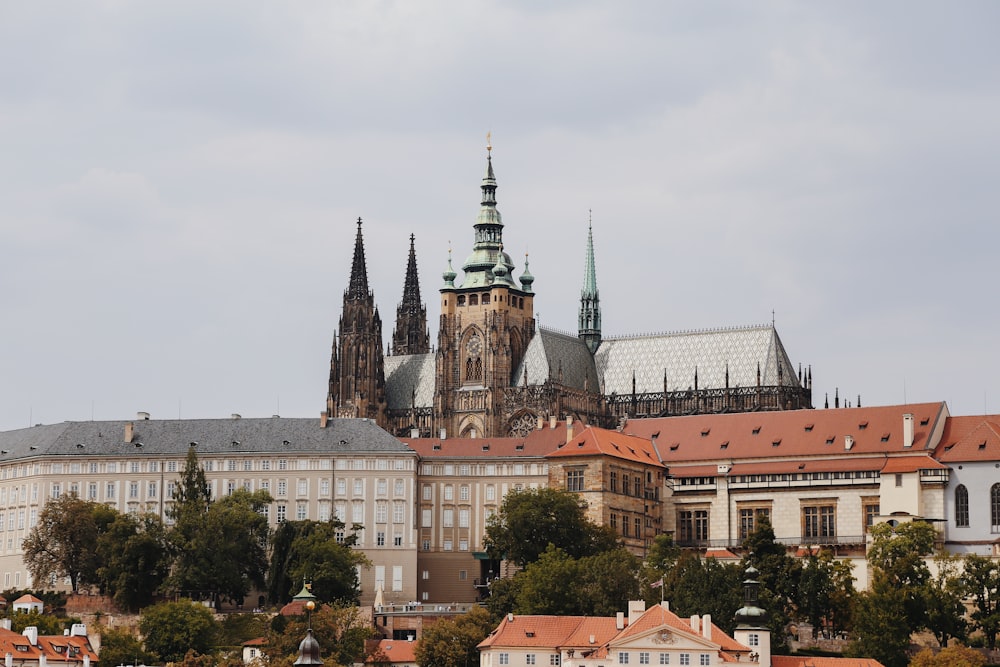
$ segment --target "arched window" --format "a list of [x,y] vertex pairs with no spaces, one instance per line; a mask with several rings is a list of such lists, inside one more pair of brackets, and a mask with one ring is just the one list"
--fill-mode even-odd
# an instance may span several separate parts
[[990,497],[991,519],[991,532],[996,533],[1000,532],[1000,482],[991,486]]
[[967,487],[963,485],[959,485],[955,490],[955,522],[957,527],[969,527],[969,499]]

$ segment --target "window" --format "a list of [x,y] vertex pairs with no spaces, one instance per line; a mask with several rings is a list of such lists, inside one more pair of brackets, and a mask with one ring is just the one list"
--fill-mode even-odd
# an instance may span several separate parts
[[678,531],[680,542],[705,541],[709,539],[709,513],[707,509],[699,510],[683,510],[678,513]]
[[610,471],[610,491],[614,493],[617,492],[618,476],[617,471]]
[[434,512],[430,509],[421,509],[421,527],[432,527],[433,523],[432,518]]
[[422,486],[422,500],[428,501],[432,499],[432,489],[431,485],[426,484]]
[[[227,463],[227,471],[236,471],[237,469],[237,461],[235,460],[228,460]],[[132,471],[135,472],[137,471]]]
[[560,654],[556,653],[557,654],[550,654],[549,661],[550,667],[558,667],[560,664]]
[[584,491],[584,470],[568,470],[566,473],[566,487],[567,491]]
[[690,665],[690,653],[681,653],[679,657],[679,664],[683,666]]
[[460,492],[459,496],[461,501],[468,501],[470,498],[470,487],[467,485],[462,485],[460,488]]
[[452,501],[454,498],[454,490],[453,486],[449,484],[444,486],[443,500],[448,501]]
[[96,500],[98,495],[97,487],[97,483],[90,483],[88,486],[88,500]]
[[619,651],[618,654],[618,664],[624,665],[629,664],[629,653],[625,651]]
[[659,655],[659,665],[670,665],[670,654],[661,652]]
[[285,496],[287,493],[287,482],[284,480],[279,480],[277,484],[277,495],[281,496]]
[[444,509],[443,512],[443,527],[450,528],[454,526],[454,509]]
[[51,497],[54,499],[58,499],[61,495],[61,485],[57,483],[52,485],[51,492]]
[[899,473],[895,474],[895,486],[898,487],[902,487],[903,485],[903,475]]
[[699,655],[699,666],[706,666],[710,665],[710,655],[703,653]]
[[405,495],[405,485],[404,480],[400,479],[396,479],[394,482],[394,495],[398,497]]
[[969,527],[969,501],[967,488],[963,485],[959,485],[955,491],[955,522],[957,527]]
[[338,478],[336,481],[336,491],[337,495],[346,495],[346,480],[342,478]]
[[400,547],[403,545],[403,538],[401,534],[395,533],[393,540],[393,546]]
[[650,652],[639,652],[639,665],[646,665],[650,664]]
[[1000,532],[1000,483],[992,485],[990,492],[991,524],[991,532],[996,533]]
[[352,523],[363,523],[364,519],[364,503],[356,501],[352,503]]
[[470,518],[470,510],[466,508],[459,509],[459,528],[469,528]]
[[634,479],[634,493],[635,497],[642,497],[642,481],[640,476],[636,476]]
[[402,591],[403,585],[403,567],[399,565],[394,565],[392,572],[392,591]]
[[530,653],[525,655],[525,664],[528,665],[535,665],[536,663],[536,658],[535,654],[530,654]]
[[308,483],[306,479],[301,479],[297,481],[297,496],[303,496],[307,495],[308,491]]
[[376,523],[387,523],[387,517],[388,509],[386,501],[377,501],[376,506]]
[[320,482],[320,495],[324,496],[329,495],[330,491],[330,479],[321,479]]
[[744,507],[739,510],[739,537],[742,541],[757,529],[760,519],[770,520],[770,508],[766,507]]
[[405,514],[405,503],[399,501],[395,501],[393,507],[393,523],[400,524],[404,522]]
[[760,639],[759,634],[755,633],[748,633],[748,646],[753,648],[754,647],[758,647],[760,643]]
[[278,470],[286,470],[288,469],[287,460],[285,459],[279,459],[278,462]]
[[642,536],[642,526],[640,517],[635,517],[633,521],[634,531],[634,537],[638,538]]
[[496,488],[492,485],[488,485],[486,488],[486,501],[496,501]]
[[618,523],[618,515],[614,513],[610,513],[609,522],[610,526],[613,530],[617,531]]
[[499,655],[499,665],[509,665],[509,653],[501,652]]
[[227,488],[226,495],[232,495],[236,489],[236,482],[230,479],[227,483]]
[[826,506],[811,506],[803,508],[803,536],[807,538],[827,538],[836,536],[835,521],[835,508],[828,505]]
[[449,539],[445,539],[443,542],[443,550],[446,551],[452,551],[453,549],[453,541]]
[[157,498],[157,482],[153,481],[148,482],[148,487],[147,494],[149,498]]
[[363,479],[354,479],[353,484],[353,495],[359,496],[363,495]]
[[878,501],[875,498],[874,501],[865,503],[863,508],[865,517],[865,532],[867,533],[874,524],[876,518],[880,513],[880,506]]
[[378,531],[376,535],[376,546],[385,546],[385,542],[386,536],[384,531]]
[[287,507],[282,504],[278,504],[276,512],[276,519],[278,523],[282,523],[286,521]]
[[387,494],[387,480],[383,479],[377,479],[377,485],[376,492],[378,497],[385,497]]
[[265,459],[260,462],[260,469],[263,471],[270,471],[271,467],[271,463],[270,460]]
[[630,482],[629,475],[623,473],[622,478],[622,493],[628,496],[629,492],[629,486]]
[[253,469],[253,461],[250,459],[245,459],[243,462],[243,470],[246,471],[252,471]]

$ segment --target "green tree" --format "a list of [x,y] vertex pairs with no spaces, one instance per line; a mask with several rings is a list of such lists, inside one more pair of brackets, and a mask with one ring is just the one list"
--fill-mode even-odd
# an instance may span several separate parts
[[52,577],[69,577],[73,591],[77,592],[81,584],[94,584],[98,582],[97,572],[100,565],[96,551],[96,543],[99,535],[113,515],[114,511],[102,505],[82,500],[74,494],[67,494],[47,501],[39,516],[38,522],[29,532],[23,543],[24,561],[35,581],[45,581]]
[[845,653],[852,657],[866,657],[875,658],[886,667],[905,667],[907,663],[907,652],[910,642],[910,631],[906,621],[905,606],[906,592],[900,589],[889,587],[880,584],[877,590],[868,591],[858,594],[855,599],[854,622],[854,636]]
[[487,551],[496,559],[507,559],[522,567],[536,560],[551,543],[575,559],[613,549],[617,546],[618,540],[613,530],[593,523],[586,518],[587,502],[577,495],[566,491],[544,487],[535,489],[515,490],[507,494],[498,512],[488,522],[484,543]]
[[168,555],[166,535],[163,525],[157,516],[148,514],[137,517],[120,513],[97,540],[97,553],[102,564],[99,570],[99,577],[104,591],[112,596],[116,604],[123,609],[135,611],[152,603],[154,594],[164,582],[169,572],[170,560]]
[[425,629],[415,648],[415,654],[418,664],[422,667],[476,667],[479,663],[479,653],[477,647],[489,634],[494,626],[489,614],[484,608],[476,606],[467,613],[452,620],[442,620]]
[[1000,632],[1000,565],[993,559],[973,554],[965,557],[964,571],[965,593],[973,599],[975,605],[970,617],[975,627],[982,632],[991,651],[995,649],[997,637]]
[[660,534],[655,537],[650,545],[640,570],[640,578],[642,582],[642,596],[646,601],[648,605],[656,604],[665,598],[665,591],[660,587],[653,587],[652,584],[664,581],[667,574],[676,564],[682,552],[680,548],[675,545],[671,536],[666,534]]
[[338,539],[338,534],[344,535],[345,525],[336,519],[328,522],[305,521],[287,522],[280,525],[273,536],[271,559],[267,580],[267,592],[272,602],[285,602],[300,589],[304,580],[312,582],[311,592],[320,600],[330,603],[357,603],[360,593],[356,567],[366,565],[368,561],[363,554],[352,549],[357,540],[354,534]]
[[734,628],[734,614],[743,604],[743,594],[742,590],[743,570],[738,564],[720,562],[714,558],[703,559],[695,552],[685,551],[665,576],[663,597],[670,601],[671,609],[680,616],[711,614],[714,622],[730,634]]
[[803,560],[797,594],[797,617],[807,620],[812,626],[814,639],[824,626],[834,632],[846,629],[850,624],[851,601],[854,594],[854,580],[849,562],[834,559],[831,550],[823,549],[817,554],[810,554]]
[[216,501],[212,501],[204,471],[198,462],[195,450],[191,446],[169,515],[175,523],[167,535],[174,557],[172,570],[167,582],[169,590],[202,599],[209,598],[218,603],[224,598],[241,603],[252,587],[264,588],[267,560],[268,525],[262,511],[272,500],[266,490],[251,492],[241,489]]
[[759,516],[757,527],[744,541],[743,546],[747,553],[740,568],[744,571],[751,565],[758,570],[758,579],[761,583],[760,594],[760,605],[769,612],[768,625],[771,631],[772,648],[776,653],[787,650],[787,634],[785,629],[795,614],[803,562],[789,556],[785,546],[777,542],[772,525],[766,517]]
[[186,598],[176,601],[161,602],[146,608],[141,613],[139,628],[145,639],[146,648],[165,662],[177,662],[184,658],[190,649],[200,654],[207,654],[212,650],[218,625],[211,610]]
[[949,554],[942,551],[935,558],[937,574],[929,579],[925,591],[925,606],[927,614],[927,627],[933,634],[941,647],[947,647],[950,638],[955,638],[963,641],[967,638],[968,624],[965,618],[966,609],[963,600],[965,589],[965,584],[961,576],[962,561],[960,556]]
[[156,657],[145,650],[140,640],[130,631],[124,628],[118,628],[106,627],[101,629],[101,637],[100,660],[101,664],[112,666],[117,665],[131,665],[148,664],[155,661]]
[[963,646],[951,646],[943,649],[936,653],[931,649],[924,649],[917,653],[910,663],[910,667],[983,667],[986,663],[986,657],[981,653],[973,649]]
[[516,576],[509,578],[498,578],[489,583],[489,595],[485,601],[485,606],[495,624],[508,613],[513,612],[517,609],[517,599],[520,593],[522,580]]
[[290,667],[296,658],[299,644],[306,635],[307,628],[311,627],[321,650],[321,655],[327,664],[349,665],[361,661],[364,656],[364,642],[375,633],[369,623],[362,616],[358,607],[349,605],[322,605],[308,617],[302,616],[289,618],[281,630],[272,629],[268,636],[268,645],[263,649],[268,658],[268,667]]
[[40,635],[60,635],[75,622],[79,622],[78,619],[70,619],[58,617],[50,613],[40,613],[36,611],[20,612],[13,613],[12,609],[10,617],[13,631],[19,633],[28,627],[37,627]]

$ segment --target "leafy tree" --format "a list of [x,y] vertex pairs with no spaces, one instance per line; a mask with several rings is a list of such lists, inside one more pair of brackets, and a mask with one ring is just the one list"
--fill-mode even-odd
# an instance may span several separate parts
[[50,613],[40,613],[34,610],[26,612],[16,612],[11,611],[10,617],[13,631],[20,634],[26,627],[37,627],[40,635],[61,635],[65,629],[69,627],[75,622],[79,622],[79,619],[70,619],[58,617]]
[[804,559],[797,594],[797,616],[806,620],[812,625],[814,639],[822,627],[827,627],[834,632],[845,629],[849,626],[851,600],[854,594],[854,580],[849,562],[836,560],[830,550],[824,549],[818,554],[810,554]]
[[107,665],[131,665],[148,664],[156,660],[156,656],[146,652],[140,640],[128,629],[107,627],[102,629],[101,634],[100,663]]
[[219,647],[239,647],[246,641],[266,635],[269,629],[268,616],[261,614],[239,613],[235,614],[226,614],[220,624],[217,641]]
[[927,627],[934,635],[941,647],[947,647],[950,638],[955,638],[963,641],[967,638],[968,624],[965,618],[966,609],[963,601],[965,586],[960,573],[962,559],[958,556],[941,552],[935,558],[937,574],[929,579],[925,594],[925,606],[927,613]]
[[613,549],[618,545],[617,537],[612,529],[592,523],[586,517],[587,502],[575,494],[565,491],[544,487],[534,489],[516,490],[508,493],[497,513],[492,516],[487,526],[484,542],[487,551],[496,559],[507,559],[522,567],[538,559],[551,543],[574,559]]
[[312,581],[311,591],[320,600],[331,603],[357,603],[360,591],[356,567],[368,564],[367,557],[351,548],[357,542],[354,533],[338,543],[337,534],[344,531],[345,525],[336,519],[328,522],[305,521],[285,522],[278,527],[272,540],[271,563],[267,579],[267,589],[269,597],[273,602],[285,602],[300,589],[304,580]]
[[485,606],[495,624],[509,612],[514,612],[517,607],[517,599],[520,592],[522,580],[516,576],[511,578],[498,578],[489,583],[489,596],[485,601]]
[[302,616],[290,618],[281,631],[272,630],[268,636],[268,644],[264,649],[270,667],[290,667],[296,658],[300,642],[306,635],[307,628],[311,627],[321,650],[321,655],[327,664],[348,665],[362,661],[364,654],[364,642],[372,636],[373,630],[361,615],[359,608],[355,606],[322,605],[308,617]]
[[149,514],[138,517],[120,513],[97,540],[97,552],[101,565],[98,572],[103,588],[121,608],[134,611],[152,603],[154,594],[166,579],[170,564],[164,527],[157,516]]
[[40,513],[38,522],[29,532],[23,544],[25,562],[35,581],[43,581],[53,577],[69,577],[73,591],[77,592],[81,584],[97,583],[99,563],[95,548],[98,536],[114,511],[102,505],[82,500],[74,494],[66,494],[47,502]]
[[972,598],[975,606],[970,616],[976,628],[982,632],[988,646],[992,651],[996,648],[998,632],[1000,634],[1000,565],[992,559],[974,554],[965,557],[964,577],[966,594]]
[[856,595],[854,618],[854,636],[845,653],[852,657],[866,657],[875,658],[886,667],[905,667],[907,663],[907,651],[910,641],[910,632],[904,611],[906,592],[897,588],[887,587],[879,584],[879,590],[867,591]]
[[682,552],[680,548],[675,545],[671,536],[666,534],[660,534],[655,537],[650,545],[640,570],[640,578],[643,583],[642,590],[642,596],[649,605],[658,603],[661,598],[665,599],[665,591],[659,587],[652,588],[651,584],[663,581],[668,573],[676,564]]
[[241,603],[252,586],[263,588],[267,562],[266,546],[269,532],[266,518],[260,512],[272,500],[266,490],[251,492],[241,489],[217,501],[212,501],[204,472],[192,447],[189,451],[174,503],[168,512],[175,524],[167,535],[175,557],[167,585],[170,590],[202,598],[210,597],[218,603],[220,596]]
[[742,582],[744,570],[737,564],[719,562],[714,558],[703,559],[695,552],[685,551],[664,578],[664,598],[670,600],[672,610],[680,616],[711,614],[714,622],[730,634],[734,628],[734,614],[743,604]]
[[910,663],[910,667],[983,667],[986,663],[986,657],[981,653],[971,648],[963,646],[951,646],[943,649],[936,653],[931,649],[924,649],[917,653]]
[[479,664],[478,644],[486,638],[495,626],[488,612],[481,607],[475,606],[467,613],[452,620],[442,620],[425,629],[415,648],[416,660],[421,667],[474,667]]
[[761,583],[760,594],[760,605],[769,612],[768,625],[771,631],[772,649],[776,652],[787,650],[787,638],[785,629],[796,612],[796,606],[803,562],[788,555],[785,546],[777,542],[772,525],[766,517],[760,516],[755,530],[744,539],[743,547],[748,552],[742,563],[741,570],[745,571],[751,565],[758,570],[758,579]]
[[165,662],[176,662],[184,658],[190,649],[200,654],[206,654],[213,648],[217,625],[212,612],[204,606],[186,599],[182,599],[175,602],[171,601],[158,603],[144,609],[141,614],[139,628],[145,639],[145,647]]
[[614,616],[617,612],[627,609],[628,601],[637,599],[639,592],[638,576],[640,561],[623,546],[609,551],[605,551],[580,559],[581,579],[579,584],[583,600],[585,615],[602,616]]

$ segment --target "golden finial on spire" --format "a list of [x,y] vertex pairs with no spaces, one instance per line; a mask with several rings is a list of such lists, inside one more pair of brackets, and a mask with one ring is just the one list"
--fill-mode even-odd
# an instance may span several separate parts
[[491,141],[491,133],[492,132],[488,131],[486,136],[487,140],[487,149],[488,153],[491,153],[492,148]]

